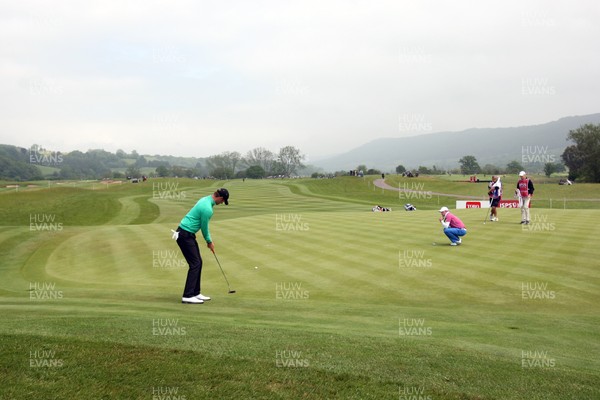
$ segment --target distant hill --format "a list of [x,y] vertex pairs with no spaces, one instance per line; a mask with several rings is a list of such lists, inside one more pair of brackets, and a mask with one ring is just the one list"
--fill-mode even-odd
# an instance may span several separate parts
[[[351,170],[362,164],[384,171],[394,171],[396,166],[403,165],[409,170],[421,166],[431,167],[434,165],[440,169],[454,168],[458,166],[458,160],[467,154],[475,156],[480,166],[491,164],[502,167],[511,161],[516,160],[526,166],[531,165],[533,161],[560,162],[560,156],[569,144],[566,139],[569,131],[588,123],[600,124],[600,113],[590,115],[565,117],[549,123],[529,126],[505,128],[475,128],[457,132],[442,132],[410,137],[377,139],[345,153],[312,162],[314,165],[328,171]],[[543,162],[535,166],[537,170]]]

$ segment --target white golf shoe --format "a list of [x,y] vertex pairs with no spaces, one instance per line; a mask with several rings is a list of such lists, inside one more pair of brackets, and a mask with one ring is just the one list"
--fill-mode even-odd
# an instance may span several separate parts
[[211,300],[211,298],[207,296],[205,296],[201,294],[198,295],[194,297],[203,301],[207,301]]
[[462,239],[459,238],[457,242],[456,242],[459,246],[462,242]]
[[451,241],[450,246],[457,246],[457,242],[452,242]]
[[203,304],[204,302],[205,301],[196,297],[192,297],[186,298],[187,297],[182,297],[182,303],[185,304]]

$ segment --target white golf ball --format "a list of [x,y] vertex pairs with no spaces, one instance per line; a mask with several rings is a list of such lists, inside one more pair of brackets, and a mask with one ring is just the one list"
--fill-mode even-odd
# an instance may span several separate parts
[[434,246],[436,246],[436,243],[434,242],[431,244]]
[[253,267],[256,269],[258,269],[258,266]]

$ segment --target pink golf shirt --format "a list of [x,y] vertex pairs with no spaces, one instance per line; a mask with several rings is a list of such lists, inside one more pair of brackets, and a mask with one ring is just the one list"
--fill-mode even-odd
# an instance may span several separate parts
[[445,217],[445,221],[449,223],[449,227],[452,228],[466,229],[465,225],[464,224],[458,217],[454,215],[449,212],[447,212]]

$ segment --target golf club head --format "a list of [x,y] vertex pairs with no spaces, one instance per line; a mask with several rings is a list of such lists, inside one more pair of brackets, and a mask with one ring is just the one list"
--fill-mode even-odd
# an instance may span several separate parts
[[227,293],[232,294],[236,293],[236,291],[234,290],[229,290],[229,292]]

